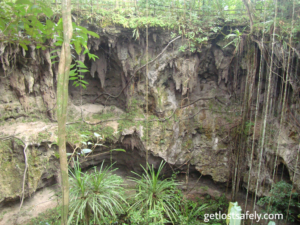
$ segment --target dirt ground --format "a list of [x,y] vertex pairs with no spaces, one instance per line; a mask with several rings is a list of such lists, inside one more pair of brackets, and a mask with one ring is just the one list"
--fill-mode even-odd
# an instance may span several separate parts
[[[56,195],[57,189],[56,185],[53,187],[47,187],[40,190],[30,197],[25,199],[16,224],[24,224],[31,219],[38,216],[38,214],[42,213],[49,209],[56,207],[58,204],[58,200]],[[6,206],[1,209],[0,214],[0,225],[8,225],[13,224],[19,212],[20,203],[16,202]]]

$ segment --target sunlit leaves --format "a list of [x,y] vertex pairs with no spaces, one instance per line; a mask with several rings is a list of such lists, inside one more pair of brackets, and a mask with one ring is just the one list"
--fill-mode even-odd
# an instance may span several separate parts
[[25,4],[31,5],[31,1],[29,0],[18,0],[14,3],[18,5]]
[[80,54],[82,50],[82,46],[79,40],[78,39],[74,41],[73,42],[75,49],[76,53],[79,55]]
[[77,63],[77,67],[83,68],[87,68],[84,63],[78,60],[76,61]]
[[[47,39],[53,38],[55,24],[46,18],[52,17],[53,13],[50,6],[44,2],[40,0],[33,1],[27,0],[18,0],[14,3],[2,3],[0,11],[1,11],[0,28],[2,32],[2,41],[13,43],[17,43],[21,45],[24,50],[27,50],[26,44],[27,45],[33,42],[37,45],[37,48],[46,48],[42,47]],[[41,20],[41,18],[45,18],[46,20]]]
[[6,21],[4,20],[0,20],[0,30],[4,30],[6,26]]
[[232,33],[225,36],[225,39],[235,38],[223,47],[224,48],[225,48],[230,45],[233,44],[234,44],[236,48],[236,52],[238,50],[241,39],[241,37],[243,34],[246,28],[246,26],[241,33],[237,28],[233,33]]
[[19,43],[22,48],[27,51],[28,49],[28,48],[25,44],[21,43]]
[[81,73],[89,72],[89,71],[85,65],[84,64],[84,63],[78,60],[76,60],[76,64],[72,64],[70,70],[69,76],[69,80],[74,81],[73,84],[75,87],[79,87],[80,86],[84,88],[86,88],[86,85],[89,83],[83,80],[84,76],[85,75],[81,75]]
[[88,30],[86,31],[87,33],[88,34],[96,38],[100,38],[98,34],[94,32]]

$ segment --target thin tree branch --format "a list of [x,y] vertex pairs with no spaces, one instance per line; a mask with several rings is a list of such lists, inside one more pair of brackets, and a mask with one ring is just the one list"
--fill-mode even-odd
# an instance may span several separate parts
[[[27,143],[23,143],[25,144],[23,151],[25,162],[25,167],[23,175],[22,191],[22,197],[19,209],[19,213],[21,209],[23,204],[24,199],[25,191],[24,192],[25,186],[26,174],[28,169],[27,156],[26,152],[28,145]],[[21,140],[20,138],[19,140]]]

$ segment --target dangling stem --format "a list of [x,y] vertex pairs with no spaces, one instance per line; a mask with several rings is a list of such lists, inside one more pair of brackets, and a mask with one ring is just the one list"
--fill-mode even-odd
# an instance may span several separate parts
[[[254,151],[255,140],[257,127],[257,120],[259,109],[259,98],[261,82],[262,78],[263,62],[263,49],[261,49],[260,60],[259,75],[257,88],[256,101],[255,118],[253,135],[252,144],[251,156],[249,172],[248,174],[247,191],[245,203],[245,208],[244,210],[246,213],[247,205],[249,191],[249,187],[251,176],[252,167]],[[262,33],[262,44],[264,41],[264,28],[263,26]],[[265,17],[266,3],[264,3],[264,20],[265,22]]]
[[[292,183],[294,184],[296,173],[297,175],[297,169],[299,156],[300,150],[300,142],[299,145],[297,153],[296,161],[294,169],[294,174],[292,179]],[[288,218],[290,206],[292,194],[293,193],[293,189],[292,187],[289,199],[288,210],[287,209],[287,214],[285,222],[285,225],[286,225]]]
[[[289,78],[289,72],[290,62],[291,50],[290,48],[288,59],[286,73],[285,83],[283,100],[282,101],[281,116],[280,120],[279,131],[278,136],[280,136],[283,120],[283,119],[285,115],[285,107],[286,103],[287,91],[288,86],[287,86]],[[274,182],[275,175],[275,173],[277,162],[278,156],[279,142],[279,138],[278,138],[276,151],[275,156],[275,160],[273,172],[272,178]],[[289,41],[291,47],[292,37],[292,33],[294,22],[294,14],[295,0],[293,2],[293,11],[291,29]],[[268,213],[271,202],[271,197],[268,204]],[[281,81],[284,82],[284,80]],[[275,31],[275,26],[274,29]],[[273,38],[274,40],[274,37]],[[282,173],[283,175],[283,172]],[[288,215],[287,216],[288,218]]]
[[[149,58],[148,57],[148,24],[147,22],[146,31],[146,65],[146,135],[145,133],[146,137],[146,170],[148,170],[148,148],[149,130],[148,113],[148,95],[149,87],[148,89],[149,84],[148,73],[149,73],[148,62]],[[147,1],[147,21],[148,19],[148,0]]]
[[[149,71],[148,70],[148,35],[148,0],[147,0],[146,5],[147,22],[146,29],[146,135],[145,133],[146,137],[146,171],[148,171],[148,145],[149,133],[148,112],[148,87],[149,83],[148,76]],[[148,222],[149,215],[149,211],[150,209],[148,207],[146,218],[147,216],[147,220]]]
[[[273,57],[274,48],[275,38],[276,25],[277,11],[277,0],[275,0],[275,8],[274,25],[272,43],[271,59],[270,64],[268,80],[268,85],[267,92],[265,113],[264,117],[263,126],[261,146],[260,152],[259,163],[258,173],[256,185],[254,202],[253,211],[254,212],[255,212],[256,200],[258,187],[259,185],[260,172],[262,160],[262,155],[264,146],[266,127],[267,119],[268,115],[268,111],[270,94],[271,77],[272,73]],[[251,225],[253,224],[253,219],[251,222]]]

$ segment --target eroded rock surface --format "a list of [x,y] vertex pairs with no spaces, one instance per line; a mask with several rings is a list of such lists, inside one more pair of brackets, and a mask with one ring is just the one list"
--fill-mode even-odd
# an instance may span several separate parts
[[[127,29],[109,27],[101,30],[93,29],[100,34],[101,40],[89,39],[89,49],[100,58],[95,61],[84,60],[81,55],[77,57],[89,67],[90,73],[85,73],[85,79],[89,84],[86,89],[75,88],[70,81],[69,90],[70,96],[68,114],[68,152],[72,153],[81,133],[87,131],[101,133],[106,139],[106,145],[112,148],[124,148],[127,153],[98,154],[108,150],[103,147],[96,148],[95,152],[88,158],[82,161],[82,166],[86,168],[101,163],[103,159],[116,161],[125,169],[134,170],[144,163],[148,153],[150,162],[157,166],[162,158],[174,167],[183,168],[189,164],[203,175],[210,175],[214,181],[224,183],[231,182],[236,159],[236,153],[233,146],[235,134],[235,127],[239,126],[242,119],[242,108],[238,102],[243,97],[247,71],[247,58],[241,58],[246,63],[234,64],[234,47],[221,48],[225,45],[217,41],[212,41],[202,46],[200,52],[184,53],[179,51],[183,39],[175,40],[158,58],[148,65],[148,73],[146,73],[146,54],[145,35],[141,34],[139,40],[132,39],[132,31]],[[0,168],[2,172],[0,176],[0,202],[14,200],[20,197],[23,172],[25,167],[22,143],[8,137],[15,136],[29,144],[27,152],[29,168],[26,183],[26,196],[51,183],[59,181],[58,170],[58,153],[55,142],[57,137],[55,115],[57,64],[51,65],[50,53],[30,47],[30,51],[26,52],[26,58],[22,56],[19,45],[10,52],[1,44],[0,51],[2,62],[0,93],[1,134],[9,139],[0,148]],[[276,166],[284,163],[289,173],[289,180],[294,178],[297,147],[296,141],[291,136],[292,129],[286,128],[268,140],[268,145],[264,148],[260,175],[258,179],[258,170],[260,149],[258,145],[259,136],[254,138],[254,153],[249,190],[254,192],[257,178],[261,185],[258,191],[259,196],[267,193],[273,181],[274,161],[277,156]],[[150,28],[149,43],[149,61],[155,59],[172,39],[168,32]],[[245,152],[245,168],[241,175],[241,183],[247,187],[251,155],[251,149]],[[10,54],[17,54],[18,67],[14,67],[6,60]],[[299,189],[300,181],[299,173],[296,173],[294,183]],[[239,76],[236,75],[233,65],[238,65]],[[278,130],[279,125],[275,123],[270,129]],[[259,98],[264,98],[265,93],[260,93]],[[253,128],[247,136],[253,135]],[[97,125],[88,125],[88,123],[98,123]],[[278,151],[277,144],[274,140],[279,140]]]

